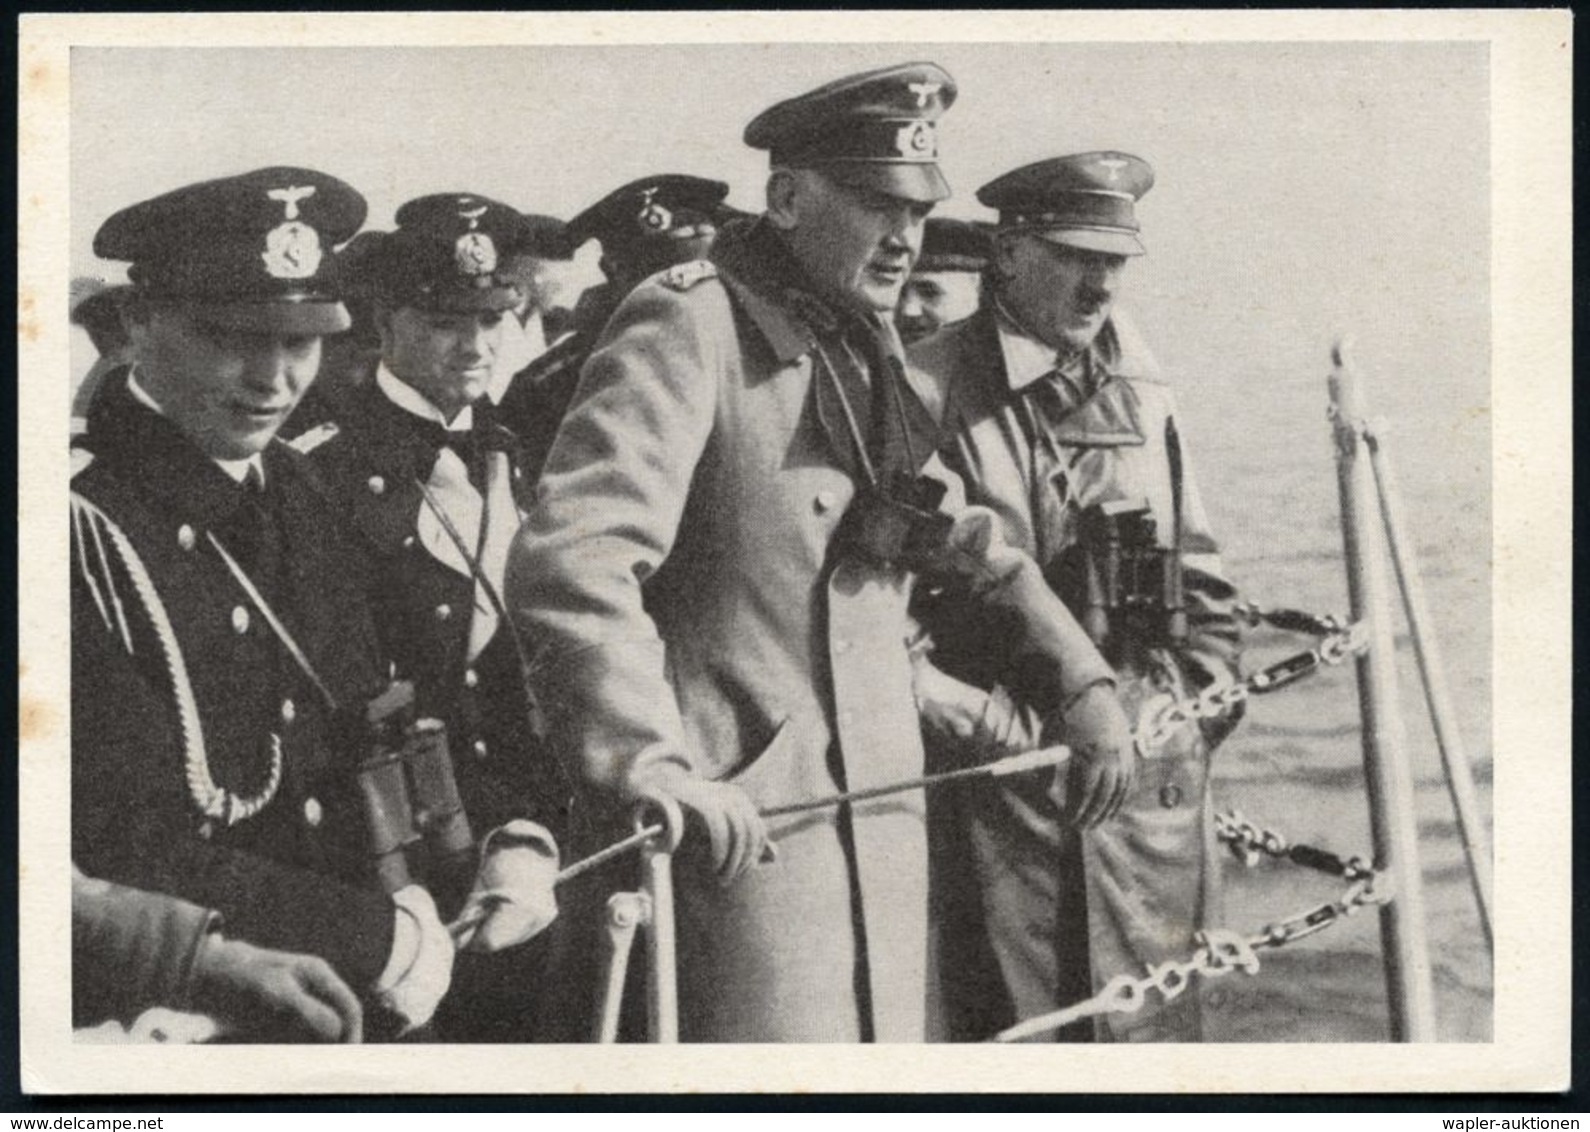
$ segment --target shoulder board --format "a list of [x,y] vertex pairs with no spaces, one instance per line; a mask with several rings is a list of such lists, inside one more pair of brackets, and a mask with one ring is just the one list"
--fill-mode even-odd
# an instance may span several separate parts
[[285,442],[288,446],[303,455],[307,455],[340,433],[340,426],[334,422],[325,422],[310,429],[296,437]]
[[688,290],[703,281],[717,276],[717,267],[709,261],[700,259],[674,265],[660,274],[660,282],[671,289],[681,292]]
[[74,478],[88,468],[93,462],[95,458],[94,453],[86,447],[73,445],[70,450],[70,475]]

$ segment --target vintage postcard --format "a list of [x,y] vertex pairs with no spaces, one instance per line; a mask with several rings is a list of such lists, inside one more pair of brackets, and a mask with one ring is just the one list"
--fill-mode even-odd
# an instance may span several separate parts
[[[1571,13],[1339,11],[35,15],[20,17],[19,330],[20,1080],[33,1093],[1534,1091],[1566,1088],[1569,1044]],[[622,835],[639,800],[665,833],[570,870]]]

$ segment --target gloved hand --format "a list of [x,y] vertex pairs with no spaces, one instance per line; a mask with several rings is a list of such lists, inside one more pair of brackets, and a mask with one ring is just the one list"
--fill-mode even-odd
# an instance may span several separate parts
[[550,832],[535,822],[518,818],[491,832],[483,842],[480,866],[471,892],[455,922],[474,925],[460,931],[455,941],[458,949],[489,953],[523,944],[552,924],[558,913],[553,889],[559,865],[557,845]]
[[681,770],[664,778],[654,779],[640,789],[640,799],[663,805],[670,799],[686,812],[687,822],[692,819],[703,828],[708,838],[713,864],[721,883],[728,884],[741,876],[754,865],[772,855],[765,823],[748,794],[737,785],[707,780]]
[[191,1005],[230,1023],[233,1032],[297,1033],[319,1041],[353,1043],[362,1042],[363,1010],[357,997],[323,958],[262,948],[212,932],[204,937],[193,960]]
[[396,907],[393,946],[387,965],[375,988],[378,1001],[402,1019],[404,1033],[419,1028],[428,1022],[450,986],[455,950],[451,937],[441,922],[431,895],[422,886],[410,884],[392,895]]
[[1100,681],[1081,691],[1064,709],[1065,740],[1073,753],[1068,765],[1058,770],[1055,788],[1063,819],[1077,828],[1092,828],[1113,817],[1124,804],[1135,781],[1138,758],[1130,727],[1111,681]]

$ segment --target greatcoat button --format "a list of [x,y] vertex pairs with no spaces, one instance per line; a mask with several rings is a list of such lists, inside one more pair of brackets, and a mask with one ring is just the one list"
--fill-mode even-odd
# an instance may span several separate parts
[[192,551],[196,543],[196,535],[192,525],[182,524],[179,528],[177,534],[178,546],[185,551]]
[[819,513],[826,513],[837,505],[837,494],[830,490],[824,490],[817,493],[814,499],[814,506]]
[[371,493],[376,495],[380,495],[384,493],[386,489],[386,481],[381,475],[374,475],[369,478],[367,486]]
[[412,535],[408,535],[402,541],[403,548],[412,549],[416,544],[416,538]]
[[292,725],[296,718],[296,706],[294,702],[290,697],[283,700],[280,711],[281,718],[284,724]]
[[246,634],[250,626],[250,619],[248,611],[245,607],[238,605],[232,610],[231,617],[232,626],[237,634]]
[[440,621],[445,621],[451,618],[453,610],[450,605],[444,603],[437,606],[434,611],[435,617]]
[[1180,787],[1173,783],[1162,787],[1159,794],[1161,805],[1165,808],[1174,808],[1179,805],[1182,799],[1182,791]]
[[472,668],[467,668],[464,674],[464,683],[466,688],[472,689],[477,687],[479,682],[478,672]]
[[313,828],[319,827],[323,819],[323,808],[320,802],[315,797],[310,797],[305,800],[303,807],[304,818],[307,824]]
[[200,838],[207,841],[213,836],[214,827],[211,821],[205,820],[198,828],[197,833]]
[[488,747],[484,740],[476,740],[472,746],[473,753],[478,758],[484,759],[488,753]]

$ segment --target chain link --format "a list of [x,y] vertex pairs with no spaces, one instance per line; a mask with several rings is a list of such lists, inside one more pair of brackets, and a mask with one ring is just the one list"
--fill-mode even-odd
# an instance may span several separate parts
[[[1140,754],[1147,755],[1157,750],[1187,723],[1223,716],[1254,695],[1269,694],[1317,671],[1322,667],[1340,665],[1349,658],[1367,651],[1369,644],[1367,628],[1362,622],[1347,624],[1330,615],[1322,617],[1300,614],[1321,626],[1338,626],[1315,647],[1285,658],[1235,683],[1215,686],[1198,695],[1168,702],[1140,723],[1134,735]],[[1238,603],[1258,616],[1263,612],[1250,603]]]
[[1261,854],[1305,864],[1342,877],[1350,882],[1341,896],[1246,934],[1226,929],[1211,929],[1195,933],[1197,947],[1188,958],[1149,966],[1140,978],[1125,974],[1114,976],[1093,997],[1061,1010],[1024,1021],[995,1035],[995,1042],[1015,1042],[1094,1017],[1116,1014],[1129,1015],[1141,1011],[1154,991],[1165,1004],[1173,1001],[1187,990],[1194,978],[1218,978],[1237,970],[1252,976],[1260,970],[1260,951],[1276,949],[1331,927],[1364,907],[1386,904],[1394,898],[1387,878],[1357,857],[1344,860],[1322,849],[1289,843],[1282,834],[1253,824],[1234,811],[1216,814],[1217,838],[1235,848],[1239,846],[1253,857],[1245,863],[1254,864]]
[[[1340,877],[1350,883],[1340,897],[1262,927],[1248,936],[1225,928],[1196,932],[1197,947],[1188,958],[1149,966],[1141,977],[1123,974],[1111,978],[1094,996],[1066,1008],[1019,1023],[994,1036],[996,1042],[1015,1042],[1101,1015],[1139,1013],[1154,992],[1166,1004],[1186,991],[1196,977],[1218,978],[1237,970],[1250,975],[1260,971],[1260,951],[1279,948],[1327,929],[1366,906],[1384,905],[1394,899],[1388,879],[1360,857],[1343,858],[1311,845],[1290,843],[1283,834],[1250,822],[1236,809],[1215,814],[1215,835],[1249,868],[1267,856]],[[1198,695],[1170,701],[1140,724],[1134,737],[1143,755],[1157,749],[1186,723],[1223,716],[1251,697],[1276,691],[1325,667],[1339,665],[1369,649],[1368,629],[1362,622],[1350,623],[1334,615],[1317,615],[1290,609],[1267,609],[1242,599],[1233,606],[1236,616],[1251,627],[1266,624],[1285,631],[1316,634],[1323,638],[1314,648],[1289,656],[1233,684],[1213,687]]]

